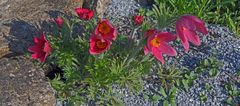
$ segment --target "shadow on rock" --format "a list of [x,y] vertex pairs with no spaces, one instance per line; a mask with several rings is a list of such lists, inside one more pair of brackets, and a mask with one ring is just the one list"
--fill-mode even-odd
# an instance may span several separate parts
[[46,11],[46,12],[49,16],[52,20],[53,19],[57,17],[58,16],[64,15],[64,13],[59,11],[49,10],[51,11]]
[[51,29],[50,22],[44,21],[34,25],[25,21],[21,20],[13,20],[11,23],[5,24],[6,26],[10,27],[10,30],[7,36],[5,36],[6,40],[9,42],[10,50],[11,51],[16,53],[23,54],[27,53],[27,48],[31,45],[33,44],[33,37],[35,36],[39,36],[41,31],[47,32],[51,31]]
[[10,27],[10,31],[8,36],[5,36],[5,37],[9,42],[10,50],[17,53],[21,53],[21,54],[26,52],[27,51],[27,47],[31,44],[33,36],[38,34],[36,33],[38,33],[36,27],[35,27],[32,25],[22,20],[15,20],[13,21],[10,23],[5,25],[9,27]]

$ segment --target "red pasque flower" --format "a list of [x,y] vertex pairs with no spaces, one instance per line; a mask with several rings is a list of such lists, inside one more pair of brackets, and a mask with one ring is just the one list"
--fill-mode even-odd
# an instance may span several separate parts
[[34,37],[33,40],[35,44],[34,46],[30,46],[28,49],[29,52],[33,52],[32,57],[33,59],[37,59],[41,62],[44,62],[49,54],[51,50],[51,47],[45,36],[43,32],[42,32],[40,37],[38,38],[39,37]]
[[117,30],[112,26],[108,20],[104,19],[102,19],[98,24],[96,28],[95,33],[96,35],[100,35],[101,36],[105,39],[111,40],[115,40],[117,36]]
[[145,37],[148,37],[157,33],[157,30],[155,29],[148,29],[144,34]]
[[143,20],[144,20],[144,16],[136,15],[132,17],[134,18],[133,19],[135,23],[135,24],[139,25],[142,24]]
[[205,23],[201,20],[195,16],[189,15],[185,15],[181,17],[179,17],[181,18],[176,21],[176,30],[177,34],[181,41],[181,43],[182,43],[186,53],[187,51],[188,53],[189,47],[189,41],[195,45],[197,46],[201,45],[201,42],[199,36],[198,37],[196,31],[200,32],[205,35],[209,33],[208,32],[205,26]]
[[144,48],[144,52],[146,56],[149,52],[153,52],[152,53],[154,56],[155,57],[160,61],[161,61],[162,64],[164,64],[164,60],[162,56],[163,53],[168,55],[171,56],[176,56],[177,54],[176,50],[172,47],[169,44],[168,46],[168,42],[172,41],[176,39],[176,36],[175,36],[168,32],[162,32],[158,33],[149,37],[147,41],[147,45]]
[[76,8],[75,11],[79,17],[81,19],[88,20],[92,19],[93,15],[94,17],[94,12],[91,10],[83,8]]
[[54,20],[58,27],[62,27],[62,26],[64,22],[64,21],[59,15],[58,17],[54,19]]
[[109,49],[110,49],[110,47],[112,43],[113,42],[108,41],[110,40],[105,39],[100,36],[94,35],[93,34],[90,38],[90,49],[89,50],[90,54],[99,54]]

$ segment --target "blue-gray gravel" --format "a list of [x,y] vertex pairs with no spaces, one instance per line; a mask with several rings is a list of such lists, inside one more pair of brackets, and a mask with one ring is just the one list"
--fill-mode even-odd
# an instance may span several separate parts
[[[179,54],[177,57],[166,58],[169,63],[173,64],[177,64],[177,66],[182,66],[187,67],[190,69],[194,69],[201,60],[215,56],[219,60],[224,63],[223,67],[218,71],[220,72],[215,78],[211,78],[206,74],[199,76],[195,82],[193,87],[187,92],[182,91],[178,93],[176,99],[177,105],[182,106],[211,106],[209,105],[219,106],[224,105],[223,101],[227,99],[226,91],[223,87],[223,82],[228,82],[233,74],[240,70],[240,40],[234,37],[234,34],[228,28],[217,25],[207,25],[209,33],[209,36],[201,36],[202,40],[202,45],[198,47],[192,45],[190,50],[187,54],[183,52],[183,48],[180,44],[176,47]],[[109,7],[107,11],[107,16],[111,18],[120,19],[128,17],[136,14],[134,10],[139,8],[139,5],[133,0],[123,0],[119,1],[117,0],[113,0]],[[131,95],[127,89],[124,89],[117,92],[122,92],[126,96],[121,98],[124,102],[126,106],[142,106],[157,105],[161,105],[161,103],[154,103],[149,100],[144,100],[143,95]],[[156,86],[145,82],[144,92],[150,94],[154,94],[149,88],[157,89]],[[201,102],[199,96],[199,92],[204,92],[208,98],[206,102]],[[209,83],[214,88],[210,92],[206,92],[204,88],[204,83]],[[179,62],[176,62],[176,58],[178,58]],[[118,21],[119,24],[123,21]],[[237,89],[240,89],[239,85]],[[122,30],[118,31],[121,32]]]
[[[219,71],[220,73],[215,77],[210,77],[206,74],[200,75],[194,83],[194,85],[190,88],[188,92],[181,91],[177,93],[176,100],[178,106],[220,106],[224,105],[223,101],[227,99],[228,96],[223,86],[223,82],[228,82],[231,78],[233,74],[240,70],[240,39],[234,37],[234,34],[228,28],[217,25],[212,25],[207,25],[207,27],[210,35],[204,36],[201,35],[202,41],[202,45],[198,47],[191,45],[190,51],[184,54],[182,45],[177,45],[176,48],[178,52],[178,56],[174,57],[169,57],[165,58],[167,63],[171,64],[175,64],[180,67],[182,66],[186,67],[190,69],[194,69],[201,60],[215,56],[219,60],[224,63],[224,64]],[[111,19],[111,21],[115,21],[118,25],[120,34],[124,30],[128,30],[122,25],[127,25],[130,23],[126,23],[122,20],[128,19],[131,16],[135,14],[135,10],[139,8],[139,5],[133,0],[112,0],[112,2],[109,6],[106,13],[106,17]],[[161,106],[161,102],[157,102],[153,103],[150,99],[144,99],[143,95],[142,93],[135,95],[131,95],[128,89],[117,89],[116,87],[115,92],[125,94],[121,98],[126,106]],[[144,81],[144,94],[154,94],[152,89],[157,89],[158,86]],[[201,102],[199,96],[200,91],[206,94],[208,98],[206,102]],[[205,91],[204,84],[208,83],[214,88],[209,92]],[[240,86],[237,87],[240,89]]]
[[[211,77],[207,74],[200,75],[194,83],[188,92],[183,91],[179,92],[176,97],[176,101],[178,106],[222,106],[224,101],[228,96],[223,86],[223,82],[228,82],[233,75],[235,73],[240,70],[240,39],[234,37],[234,35],[229,29],[225,27],[221,27],[217,25],[207,25],[209,33],[209,35],[205,36],[201,36],[201,38],[206,38],[203,41],[201,46],[195,48],[192,44],[189,53],[184,53],[181,45],[176,47],[181,49],[177,49],[182,55],[175,57],[167,58],[166,61],[172,64],[177,64],[177,66],[182,66],[187,67],[190,69],[194,69],[200,61],[210,57],[215,56],[220,61],[224,63],[224,64],[219,71],[219,74],[215,77]],[[131,95],[127,89],[123,89],[122,93],[123,92],[126,96],[122,98],[126,106],[139,106],[160,105],[163,103],[154,103],[148,100],[146,101],[141,94],[139,95]],[[145,88],[144,93],[153,94],[153,92],[150,88],[158,90],[157,86],[147,83],[145,83]],[[203,91],[208,98],[206,102],[201,102],[199,95]],[[209,84],[214,88],[208,93],[204,87],[207,82]],[[179,58],[180,62],[176,62],[175,58]],[[239,85],[237,89],[240,89]]]

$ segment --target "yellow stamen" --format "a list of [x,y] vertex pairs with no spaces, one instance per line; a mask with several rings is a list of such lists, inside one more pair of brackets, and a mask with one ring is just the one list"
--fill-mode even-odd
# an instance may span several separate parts
[[106,47],[107,44],[105,43],[107,42],[97,41],[96,44],[97,47],[101,49]]
[[160,38],[156,37],[150,41],[150,44],[155,47],[161,46],[160,45]]
[[183,27],[182,26],[182,30],[187,30],[187,28]]
[[103,33],[104,34],[108,34],[111,30],[111,29],[109,25],[108,26],[106,22],[102,23],[99,25],[99,32]]

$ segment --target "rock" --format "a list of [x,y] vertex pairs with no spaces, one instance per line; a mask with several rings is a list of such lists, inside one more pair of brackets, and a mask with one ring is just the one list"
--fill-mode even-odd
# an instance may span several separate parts
[[0,37],[0,58],[9,53],[9,49],[8,44],[4,38],[2,37]]
[[103,18],[103,16],[106,11],[108,6],[111,1],[112,0],[98,0],[97,3],[96,11],[98,16],[98,18]]
[[151,8],[154,3],[155,3],[154,0],[137,0],[138,3],[142,6],[146,8],[152,9]]
[[27,50],[27,49],[32,43],[33,36],[39,36],[40,31],[43,31],[48,32],[52,30],[50,24],[52,22],[51,20],[59,15],[63,15],[64,9],[68,3],[68,0],[5,0],[1,0],[0,5],[0,36],[4,36],[9,43],[9,47],[12,52],[24,54]]
[[106,12],[106,16],[104,17],[116,20],[116,18],[118,22],[118,19],[123,19],[127,17],[130,18],[137,13],[135,12],[137,11],[134,11],[140,8],[140,5],[138,4],[137,3],[135,0],[111,0],[111,2],[107,8]]
[[4,58],[0,59],[0,106],[55,106],[55,98],[53,90],[50,86],[46,79],[45,80],[44,70],[36,66],[28,59],[25,57],[22,56],[18,57]]
[[[9,55],[2,57],[2,56],[6,54],[9,49],[15,54],[22,54],[26,53],[29,46],[33,44],[33,36],[39,36],[41,31],[50,32],[51,28],[50,24],[52,19],[65,13],[63,12],[68,10],[66,9],[74,9],[68,7],[74,7],[69,0],[0,0],[0,58],[1,56],[0,63],[0,106],[55,106],[55,96],[53,90],[50,86],[44,74],[44,70],[34,65],[30,60],[23,56],[14,56]],[[7,47],[9,43],[9,48]],[[83,0],[76,0],[81,1]]]
[[67,4],[64,9],[66,13],[67,11],[67,13],[70,12],[71,14],[75,14],[74,8],[75,9],[77,7],[82,7],[82,6],[84,2],[84,0],[69,0]]

